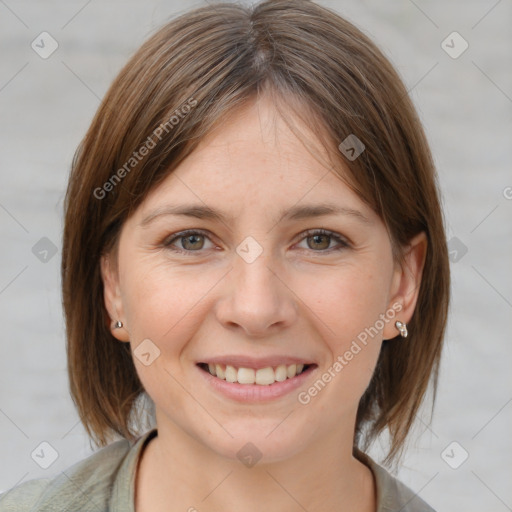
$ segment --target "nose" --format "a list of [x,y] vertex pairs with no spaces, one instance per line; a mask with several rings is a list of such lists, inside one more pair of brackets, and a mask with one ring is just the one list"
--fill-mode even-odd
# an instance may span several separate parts
[[265,251],[250,264],[237,254],[235,255],[232,269],[225,278],[221,296],[217,302],[216,309],[217,318],[226,328],[243,330],[248,337],[267,337],[293,324],[298,316],[297,298],[290,286],[285,270],[268,256]]

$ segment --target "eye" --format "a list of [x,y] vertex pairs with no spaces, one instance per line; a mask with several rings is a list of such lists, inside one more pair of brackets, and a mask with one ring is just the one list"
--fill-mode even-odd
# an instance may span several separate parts
[[[163,245],[168,248],[174,251],[184,253],[197,252],[204,248],[204,240],[209,239],[206,233],[200,230],[188,230],[176,234],[164,241]],[[175,241],[181,240],[179,244],[182,248],[173,246]]]
[[[313,229],[302,233],[302,240],[307,240],[308,249],[313,251],[322,253],[340,251],[351,246],[343,237],[333,232],[322,229]],[[195,252],[199,252],[203,249],[208,249],[205,245],[205,240],[211,241],[207,233],[201,230],[187,230],[172,235],[163,242],[163,246],[175,252],[189,254]],[[338,242],[338,247],[330,247],[333,240]]]
[[[322,229],[313,229],[305,232],[302,239],[307,241],[308,248],[316,252],[330,252],[343,250],[349,247],[349,243],[339,235],[333,232]],[[334,239],[334,241],[338,242],[338,247],[329,247]]]

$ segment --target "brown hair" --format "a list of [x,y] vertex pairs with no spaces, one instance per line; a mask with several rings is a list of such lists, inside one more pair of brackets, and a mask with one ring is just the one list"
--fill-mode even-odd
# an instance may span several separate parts
[[[306,0],[271,0],[249,7],[228,3],[211,4],[186,13],[166,24],[142,45],[114,80],[74,157],[66,196],[62,259],[62,285],[67,334],[68,368],[71,394],[86,430],[98,446],[104,446],[115,433],[132,440],[140,433],[136,415],[138,399],[145,394],[132,361],[129,344],[118,342],[111,334],[104,302],[100,265],[101,255],[115,248],[121,225],[149,193],[192,152],[200,140],[231,113],[264,91],[272,94],[276,105],[284,104],[283,117],[288,110],[327,137],[324,142],[333,160],[333,173],[342,163],[352,188],[382,218],[388,229],[397,260],[401,260],[401,250],[415,234],[425,231],[429,243],[415,312],[408,326],[410,334],[405,343],[396,339],[384,341],[374,375],[359,404],[354,443],[364,448],[387,428],[391,437],[388,462],[399,455],[430,381],[435,392],[449,300],[449,265],[435,168],[424,132],[403,83],[387,59],[363,33],[334,12]],[[352,133],[367,147],[360,157],[350,162],[336,147]]]

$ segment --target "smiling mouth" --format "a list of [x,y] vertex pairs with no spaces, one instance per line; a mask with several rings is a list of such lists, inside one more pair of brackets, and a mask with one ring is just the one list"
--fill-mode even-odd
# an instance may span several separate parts
[[279,365],[275,367],[268,367],[256,369],[243,367],[237,367],[229,365],[218,364],[198,363],[198,365],[202,370],[219,379],[232,383],[236,383],[250,385],[269,386],[277,382],[284,382],[285,380],[292,379],[299,375],[316,366],[315,364],[303,364]]

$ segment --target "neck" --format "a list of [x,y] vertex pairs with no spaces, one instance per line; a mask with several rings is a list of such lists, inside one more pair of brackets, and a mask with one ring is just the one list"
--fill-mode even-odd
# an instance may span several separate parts
[[249,468],[236,459],[227,458],[219,455],[186,434],[174,424],[163,424],[159,421],[158,435],[149,442],[141,458],[137,474],[135,512],[174,510],[193,512],[234,510],[276,512],[304,510],[309,512],[342,511],[374,512],[376,508],[374,482],[371,470],[352,456],[352,438],[335,433],[281,461],[269,463],[259,463]]

